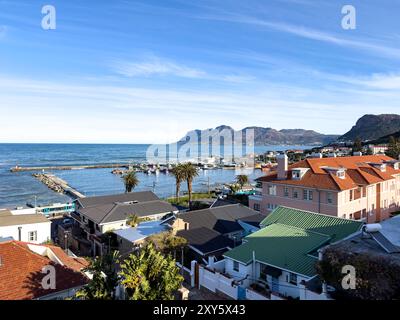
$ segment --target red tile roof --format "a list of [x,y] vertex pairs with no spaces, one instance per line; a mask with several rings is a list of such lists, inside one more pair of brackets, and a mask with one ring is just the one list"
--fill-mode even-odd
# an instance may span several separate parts
[[[65,256],[60,257],[60,251],[53,246],[48,246],[58,258],[67,262],[64,266],[53,262],[46,256],[42,256],[32,251],[29,247],[27,243],[14,241],[0,243],[0,256],[1,260],[0,269],[0,300],[21,300],[34,299],[54,293],[86,284],[88,279],[84,274],[80,272],[75,260],[70,258],[64,253]],[[41,272],[43,267],[50,265],[55,266],[56,274],[56,289],[46,289],[42,288],[41,281],[46,274]],[[74,269],[69,267],[70,263],[73,264]],[[84,263],[79,259],[82,264]]]
[[[388,164],[384,173],[370,164],[373,163],[382,163],[385,161],[392,161],[393,159],[384,155],[374,155],[372,156],[358,156],[330,158],[309,158],[296,163],[290,166],[287,174],[287,178],[282,180],[278,180],[276,171],[257,179],[257,181],[266,182],[273,182],[279,184],[285,184],[302,186],[306,187],[333,190],[346,190],[355,188],[362,185],[372,184],[392,179],[394,174],[400,174],[400,170],[396,170]],[[342,179],[327,171],[324,167],[346,168],[346,178]],[[310,168],[299,181],[291,178],[292,170],[296,168]]]

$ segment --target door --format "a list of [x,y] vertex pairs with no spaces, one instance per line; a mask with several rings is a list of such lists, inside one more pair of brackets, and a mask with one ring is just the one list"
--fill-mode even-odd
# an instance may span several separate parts
[[238,287],[238,300],[245,300],[246,298],[246,288],[239,286]]
[[279,279],[275,277],[272,277],[272,292],[280,293],[279,292]]

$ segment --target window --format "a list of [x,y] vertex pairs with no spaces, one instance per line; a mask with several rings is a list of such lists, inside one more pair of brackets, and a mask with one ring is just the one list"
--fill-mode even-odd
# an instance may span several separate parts
[[275,197],[276,193],[276,185],[271,185],[268,187],[269,195],[274,195]]
[[298,191],[297,190],[293,190],[293,198],[297,199],[298,197]]
[[37,231],[30,231],[28,234],[28,238],[30,242],[35,241],[37,241]]
[[288,187],[284,187],[284,195],[285,197],[289,197],[289,188]]
[[289,276],[289,283],[297,285],[297,275],[293,273],[290,273]]
[[237,272],[239,271],[239,263],[237,261],[233,261],[233,270]]
[[260,204],[256,203],[253,205],[254,210],[259,211],[260,211]]
[[353,190],[350,190],[349,195],[349,201],[352,201],[353,199]]
[[310,190],[308,190],[304,189],[303,192],[303,200],[310,200],[310,202],[313,198],[313,192]]
[[327,202],[328,204],[332,204],[333,202],[333,196],[332,192],[328,192],[327,195]]

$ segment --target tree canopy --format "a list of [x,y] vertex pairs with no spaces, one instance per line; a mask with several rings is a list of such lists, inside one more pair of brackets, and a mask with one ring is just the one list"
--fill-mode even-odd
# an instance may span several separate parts
[[116,250],[113,253],[107,254],[101,257],[97,257],[94,259],[90,259],[90,265],[82,270],[89,273],[93,276],[89,283],[76,293],[75,298],[83,300],[113,300],[115,297],[115,289],[118,284],[118,275],[115,269],[115,265],[119,262],[119,254]]
[[125,174],[122,178],[124,182],[125,186],[125,192],[127,193],[132,192],[133,189],[138,185],[139,185],[139,180],[137,176],[135,171],[129,171],[129,172]]
[[400,139],[397,139],[392,136],[389,139],[388,150],[387,148],[386,155],[393,158],[397,160],[399,159],[400,151]]
[[166,256],[156,251],[152,244],[148,244],[138,252],[131,254],[128,258],[124,260],[121,266],[120,276],[122,277],[121,282],[126,289],[127,294],[130,300],[173,300],[175,292],[182,286],[183,278],[179,273],[179,268],[175,265],[175,261],[170,255]]

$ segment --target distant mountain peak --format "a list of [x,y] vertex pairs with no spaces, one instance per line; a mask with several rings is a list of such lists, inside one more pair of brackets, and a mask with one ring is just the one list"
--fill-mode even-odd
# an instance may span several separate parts
[[389,135],[398,131],[400,131],[400,115],[394,114],[382,114],[378,115],[370,114],[366,114],[358,119],[355,125],[346,133],[339,138],[339,141],[354,141],[358,137],[364,141],[377,139],[381,137]]

